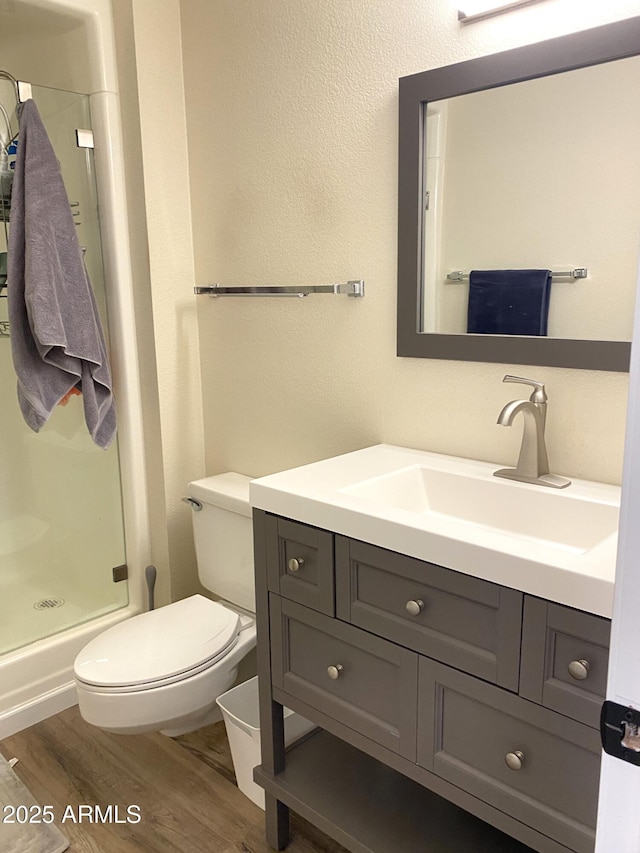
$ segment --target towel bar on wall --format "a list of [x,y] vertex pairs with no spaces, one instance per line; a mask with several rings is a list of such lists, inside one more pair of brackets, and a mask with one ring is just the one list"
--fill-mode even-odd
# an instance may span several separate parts
[[[567,271],[551,271],[552,278],[584,279],[588,277],[588,268],[575,268]],[[468,280],[469,278],[469,272],[455,271],[447,274],[447,281],[456,283]]]
[[260,287],[242,286],[234,286],[226,287],[219,284],[194,287],[194,294],[199,295],[207,295],[215,297],[226,296],[281,296],[304,297],[310,294],[326,293],[356,297],[364,297],[364,280],[352,280],[345,284],[286,286],[264,286]]

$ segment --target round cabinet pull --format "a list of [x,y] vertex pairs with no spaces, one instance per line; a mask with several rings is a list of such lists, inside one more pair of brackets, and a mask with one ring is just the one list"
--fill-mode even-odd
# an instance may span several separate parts
[[343,666],[339,664],[335,665],[327,667],[327,673],[332,680],[337,680],[340,676],[343,670]]
[[519,771],[522,767],[524,762],[524,755],[522,751],[508,752],[505,757],[505,762],[510,769],[515,771]]
[[305,562],[303,558],[291,558],[288,562],[288,569],[292,572],[296,572],[300,570],[303,566]]
[[590,665],[588,661],[583,659],[571,661],[568,665],[568,671],[571,677],[577,680],[584,680],[588,677],[590,669]]
[[425,606],[424,601],[417,599],[419,600],[409,600],[406,604],[406,611],[412,616],[417,616],[421,613]]

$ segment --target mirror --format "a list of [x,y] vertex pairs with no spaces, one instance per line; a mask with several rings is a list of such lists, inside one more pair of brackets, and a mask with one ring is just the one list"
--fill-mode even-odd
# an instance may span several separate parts
[[[640,159],[637,155],[640,125],[632,106],[640,81],[640,17],[400,79],[400,132],[398,270],[398,355],[407,356],[613,370],[628,370],[640,234]],[[547,328],[522,335],[498,324],[499,335],[491,323],[478,334],[467,334],[467,325],[478,330],[477,311],[490,311],[476,279],[470,304],[470,270],[551,269],[552,270]]]

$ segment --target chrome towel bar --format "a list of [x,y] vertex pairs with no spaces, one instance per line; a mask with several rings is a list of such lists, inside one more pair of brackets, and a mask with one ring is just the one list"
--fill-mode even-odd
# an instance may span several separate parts
[[207,295],[215,297],[226,296],[281,296],[304,297],[310,294],[326,293],[356,297],[364,297],[364,280],[353,280],[344,284],[285,286],[263,286],[259,287],[245,286],[222,286],[218,284],[194,287],[195,295]]
[[[575,268],[567,271],[552,271],[551,274],[552,278],[584,279],[588,277],[588,268]],[[447,274],[447,280],[451,282],[461,282],[469,279],[469,272],[455,271]]]

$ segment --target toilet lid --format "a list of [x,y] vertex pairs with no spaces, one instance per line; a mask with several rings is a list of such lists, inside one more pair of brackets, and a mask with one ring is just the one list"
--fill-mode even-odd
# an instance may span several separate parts
[[164,607],[135,616],[110,628],[87,644],[76,658],[74,666],[76,677],[84,683],[107,688],[112,687],[157,686],[161,683],[170,683],[212,664],[224,655],[236,642],[240,627],[240,617],[232,611],[200,595],[196,595]]

